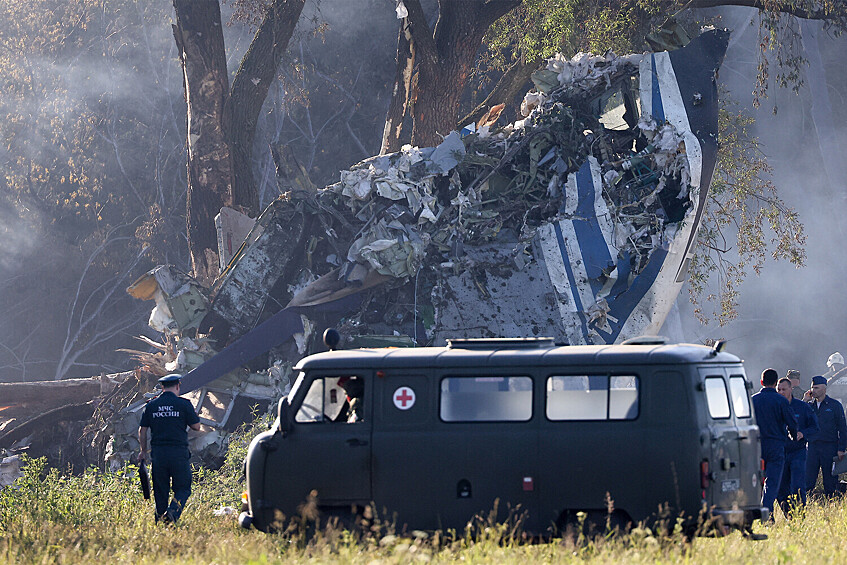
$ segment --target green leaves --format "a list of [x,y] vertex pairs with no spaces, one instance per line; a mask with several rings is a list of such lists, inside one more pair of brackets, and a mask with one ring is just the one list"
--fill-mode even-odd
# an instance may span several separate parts
[[[758,275],[763,268],[767,259],[788,261],[798,267],[803,267],[806,259],[804,227],[796,211],[781,200],[776,186],[771,179],[772,169],[761,150],[758,139],[750,135],[748,130],[754,119],[731,100],[726,92],[722,92],[719,118],[720,144],[716,169],[712,182],[704,222],[698,235],[698,251],[689,268],[689,294],[697,315],[705,324],[711,316],[722,325],[737,317],[737,301],[740,287],[751,269]],[[714,303],[715,309],[711,315],[703,313],[701,307],[702,295],[711,277],[717,277],[719,292],[715,295],[707,295],[704,300]]]

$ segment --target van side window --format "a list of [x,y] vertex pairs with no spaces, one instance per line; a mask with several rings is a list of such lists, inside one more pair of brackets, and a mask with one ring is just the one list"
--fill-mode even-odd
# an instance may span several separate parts
[[724,419],[730,417],[730,409],[726,386],[724,379],[718,376],[705,378],[705,388],[710,416],[714,419]]
[[446,377],[441,381],[440,410],[440,418],[445,422],[504,421],[529,421],[532,416],[532,378],[523,376],[470,377]]
[[638,401],[638,378],[634,376],[610,376],[609,417],[610,420],[628,420],[637,418],[639,410]]
[[327,422],[341,422],[354,423],[362,421],[362,404],[364,388],[364,383],[362,377],[345,375],[338,377],[328,377],[318,378],[313,381],[295,415],[295,421],[302,423]]
[[551,376],[547,381],[546,416],[551,420],[626,420],[638,418],[638,376],[628,376],[585,375],[587,376]]
[[747,390],[745,377],[741,375],[730,375],[730,391],[732,399],[733,409],[737,418],[749,418],[751,415],[750,403]]

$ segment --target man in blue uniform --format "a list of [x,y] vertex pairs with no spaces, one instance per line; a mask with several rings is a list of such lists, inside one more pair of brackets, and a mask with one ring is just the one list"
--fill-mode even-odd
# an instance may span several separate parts
[[829,496],[836,494],[837,478],[831,474],[833,460],[837,457],[841,461],[847,451],[847,422],[842,404],[826,394],[827,388],[827,379],[822,376],[815,376],[812,380],[809,405],[816,414],[820,428],[817,434],[812,435],[809,439],[806,468],[806,487],[809,492],[816,484],[819,469],[822,473],[822,480],[825,494]]
[[[189,462],[190,455],[188,447],[187,429],[200,430],[199,418],[190,402],[179,397],[181,374],[171,374],[159,379],[163,390],[161,394],[147,403],[139,425],[139,439],[141,446],[139,461],[147,460],[147,441],[148,429],[151,433],[152,467],[152,481],[156,510],[156,521],[175,522],[179,518],[191,492],[191,470]],[[173,499],[169,504],[171,481],[173,482]]]
[[[779,491],[777,498],[784,513],[787,517],[792,504],[806,504],[806,486],[805,475],[807,438],[812,436],[819,431],[816,415],[808,404],[795,398],[793,392],[793,383],[791,377],[786,377],[779,380],[776,391],[787,399],[798,423],[798,433],[795,441],[787,442],[785,448],[785,463]],[[789,501],[789,496],[796,500]]]
[[788,400],[777,392],[778,374],[774,369],[770,368],[763,371],[761,378],[762,389],[752,396],[756,419],[760,432],[762,456],[765,466],[765,479],[762,498],[762,504],[769,508],[772,517],[774,502],[779,491],[785,459],[785,447],[788,440],[797,437],[797,422],[790,408]]

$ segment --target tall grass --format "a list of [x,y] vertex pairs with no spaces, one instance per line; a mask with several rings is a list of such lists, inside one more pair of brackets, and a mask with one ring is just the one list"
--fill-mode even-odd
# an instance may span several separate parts
[[213,511],[221,505],[236,506],[241,494],[241,461],[255,428],[234,436],[227,461],[219,472],[196,472],[194,490],[179,525],[172,527],[154,524],[152,502],[142,499],[134,466],[116,473],[103,473],[93,468],[78,476],[61,476],[55,469],[47,470],[43,460],[28,460],[24,475],[14,487],[0,491],[0,563],[329,563],[394,564],[414,562],[431,563],[584,563],[588,564],[651,563],[729,564],[742,563],[847,563],[847,501],[814,501],[789,521],[779,515],[774,525],[756,529],[771,536],[768,541],[752,542],[735,533],[722,538],[699,538],[688,544],[680,534],[657,536],[648,530],[636,528],[630,535],[554,540],[543,543],[527,543],[513,525],[498,524],[486,516],[476,521],[473,531],[429,534],[418,532],[400,536],[384,524],[363,535],[328,527],[307,538],[297,532],[271,535],[239,529],[233,516],[215,516]]

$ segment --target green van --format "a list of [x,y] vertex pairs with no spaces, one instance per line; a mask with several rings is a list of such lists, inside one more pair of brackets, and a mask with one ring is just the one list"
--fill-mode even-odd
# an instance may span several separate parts
[[762,507],[759,434],[750,400],[750,386],[740,359],[715,347],[644,340],[630,345],[556,346],[551,338],[450,340],[446,347],[362,349],[324,352],[306,357],[297,365],[298,377],[287,398],[281,399],[276,424],[253,439],[246,459],[247,505],[240,524],[269,532],[299,513],[309,498],[325,516],[350,515],[370,505],[402,529],[461,531],[474,516],[499,507],[501,520],[510,511],[521,515],[524,530],[544,535],[561,531],[582,514],[623,527],[681,517],[691,530],[707,516],[718,528],[748,528],[755,519],[768,519],[768,509]]

